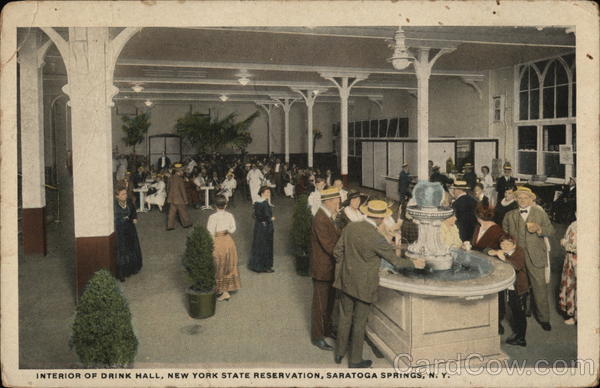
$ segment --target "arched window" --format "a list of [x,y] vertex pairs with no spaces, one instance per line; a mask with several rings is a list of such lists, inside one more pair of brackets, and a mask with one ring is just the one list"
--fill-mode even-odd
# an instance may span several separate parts
[[543,175],[558,181],[575,175],[575,165],[562,164],[560,156],[561,146],[571,145],[575,151],[575,140],[576,124],[575,120],[576,102],[575,53],[521,65],[517,66],[518,84],[518,93],[516,93],[518,112],[518,122],[516,126],[516,137],[518,174],[527,176],[534,175]]

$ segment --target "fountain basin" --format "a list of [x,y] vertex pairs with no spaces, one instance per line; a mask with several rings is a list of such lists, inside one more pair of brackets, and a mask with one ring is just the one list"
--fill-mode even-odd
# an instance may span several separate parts
[[392,364],[410,366],[423,365],[424,360],[431,365],[445,361],[459,361],[471,354],[480,355],[482,360],[507,358],[500,348],[500,337],[498,333],[498,292],[507,288],[514,282],[515,274],[512,266],[479,252],[451,250],[454,261],[452,268],[446,271],[404,270],[400,272],[385,270],[380,271],[380,286],[378,290],[378,301],[373,304],[367,327],[367,334],[370,340]]

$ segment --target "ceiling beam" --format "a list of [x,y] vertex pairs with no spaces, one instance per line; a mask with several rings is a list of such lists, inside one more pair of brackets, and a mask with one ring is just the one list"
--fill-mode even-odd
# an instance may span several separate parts
[[[282,91],[264,90],[260,91],[256,90],[244,90],[222,89],[145,89],[141,92],[137,93],[132,90],[122,89],[119,94],[131,94],[135,95],[154,94],[186,94],[217,95],[225,94],[232,95],[272,96],[277,96],[282,98],[287,97],[293,98],[297,97],[296,93]],[[371,97],[375,98],[379,97],[383,98],[383,95],[364,91],[353,91],[350,95],[358,97]],[[339,93],[329,92],[319,94],[322,96],[326,96],[337,97]]]
[[[182,84],[205,85],[211,85],[234,86],[242,87],[237,80],[217,79],[170,78],[149,77],[115,77],[114,83],[141,84]],[[249,84],[245,86],[246,88],[254,86],[279,87],[289,87],[303,89],[328,88],[332,85],[327,82],[282,81],[272,81],[252,80]],[[366,89],[399,89],[412,90],[417,88],[415,86],[389,82],[381,83],[369,82],[365,82],[355,86],[356,87]]]
[[[113,100],[122,101],[140,101],[151,100],[152,102],[159,101],[184,101],[207,102],[211,102],[226,103],[221,101],[217,98],[203,97],[160,97],[162,96],[147,98],[149,97],[133,97],[127,98],[126,96],[120,97],[118,96],[113,98]],[[241,102],[254,103],[258,100],[255,98],[230,98],[225,102]],[[327,99],[317,101],[320,103],[332,103],[339,104],[339,100]],[[260,100],[263,101],[269,101],[267,100]],[[272,102],[276,104],[276,101]]]
[[[284,65],[252,63],[212,62],[181,61],[169,60],[128,59],[119,59],[116,66],[137,66],[160,67],[197,68],[208,68],[221,69],[263,71],[307,72],[314,72],[318,73],[327,72],[338,72],[378,74],[407,75],[414,75],[415,71],[411,68],[399,71],[394,69],[390,64],[390,68],[369,68],[347,67],[300,65],[289,64]],[[432,76],[479,76],[483,77],[482,73],[470,71],[450,70],[432,70]],[[421,44],[419,45],[425,47]]]

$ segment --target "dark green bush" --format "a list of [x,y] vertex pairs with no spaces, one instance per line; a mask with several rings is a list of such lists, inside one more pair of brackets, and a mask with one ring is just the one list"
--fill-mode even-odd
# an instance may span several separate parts
[[183,264],[192,282],[192,289],[202,292],[208,292],[213,291],[216,284],[215,277],[215,269],[213,259],[213,239],[205,227],[198,225],[188,237],[186,243],[186,249],[183,256]]
[[309,252],[312,219],[312,215],[308,206],[308,195],[300,195],[296,201],[293,214],[292,226],[290,234],[293,252],[294,256],[301,257],[308,256]]
[[137,350],[138,341],[133,331],[131,320],[131,314],[126,300],[119,288],[116,280],[108,271],[103,269],[97,272],[88,282],[76,310],[71,343],[81,361],[86,367],[105,368],[115,367],[120,368],[129,366],[134,360]]

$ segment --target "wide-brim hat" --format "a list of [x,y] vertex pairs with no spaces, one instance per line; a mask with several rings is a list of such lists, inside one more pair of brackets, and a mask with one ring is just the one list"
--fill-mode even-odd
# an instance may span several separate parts
[[347,196],[346,200],[342,203],[342,206],[349,206],[352,199],[359,197],[360,197],[360,201],[361,205],[366,201],[368,197],[367,195],[355,190],[351,190],[347,195]]
[[515,196],[516,196],[520,193],[524,193],[529,195],[532,199],[535,199],[536,198],[536,194],[529,188],[524,186],[517,186],[515,191],[514,192]]
[[473,165],[470,163],[468,162],[464,164],[463,167],[464,168],[473,168]]
[[435,165],[435,166],[432,167],[433,172],[434,171],[438,171],[440,170],[440,166]]
[[261,196],[263,192],[267,190],[271,190],[270,186],[266,185],[262,186],[261,186],[258,192],[258,195]]
[[506,170],[512,170],[512,167],[510,163],[506,163],[503,165],[503,169]]
[[183,168],[183,165],[180,163],[176,163],[172,166],[176,169],[179,170]]
[[450,187],[451,189],[470,190],[471,188],[467,182],[462,180],[455,180],[454,183],[452,183]]
[[331,188],[324,189],[320,191],[321,197],[321,201],[325,201],[330,199],[339,198],[340,198],[340,192],[339,188],[335,187],[329,187]]
[[372,200],[367,203],[361,206],[360,209],[361,212],[368,217],[375,218],[384,218],[392,214],[392,210],[388,208],[387,202],[380,200]]

